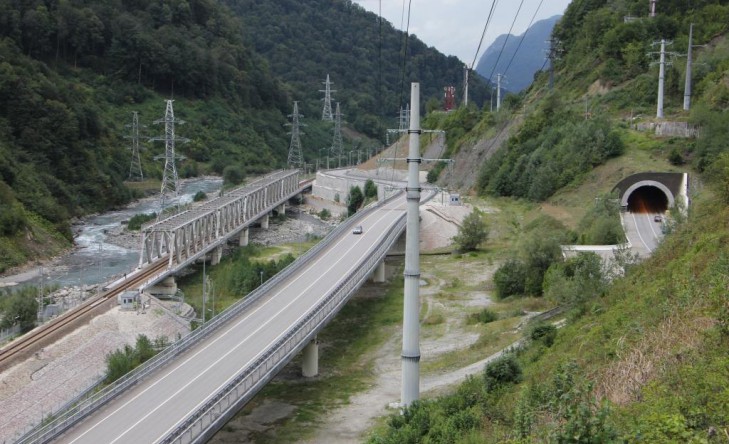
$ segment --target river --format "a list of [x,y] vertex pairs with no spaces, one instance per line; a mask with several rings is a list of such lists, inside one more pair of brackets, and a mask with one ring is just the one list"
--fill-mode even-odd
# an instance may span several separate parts
[[[39,267],[29,272],[14,276],[3,278],[6,286],[40,285],[53,285],[61,287],[85,285],[93,285],[107,281],[113,276],[119,276],[136,268],[139,260],[139,250],[122,247],[107,241],[108,233],[117,230],[121,223],[138,214],[160,213],[160,203],[158,199],[144,199],[134,202],[123,209],[88,217],[79,225],[74,225],[76,247],[64,256],[47,267]],[[211,196],[216,195],[222,185],[222,178],[206,177],[182,181],[179,196],[170,202],[171,205],[191,203],[196,192],[202,191]]]

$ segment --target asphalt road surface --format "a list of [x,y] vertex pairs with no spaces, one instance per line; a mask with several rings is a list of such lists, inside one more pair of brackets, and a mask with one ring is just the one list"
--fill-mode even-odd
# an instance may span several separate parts
[[332,242],[329,247],[310,260],[301,270],[272,289],[269,294],[243,314],[157,372],[111,402],[66,433],[58,442],[71,443],[156,443],[182,422],[188,414],[204,403],[258,357],[293,325],[302,318],[326,295],[336,287],[341,278],[359,266],[405,212],[405,197],[399,197],[358,222],[363,228],[363,233],[358,235],[348,231]]
[[657,247],[663,237],[662,228],[662,222],[657,222],[654,220],[656,216],[660,216],[662,221],[665,215],[658,213],[647,213],[627,212],[623,214],[623,220],[625,228],[626,236],[632,245],[634,250],[643,257],[650,255]]

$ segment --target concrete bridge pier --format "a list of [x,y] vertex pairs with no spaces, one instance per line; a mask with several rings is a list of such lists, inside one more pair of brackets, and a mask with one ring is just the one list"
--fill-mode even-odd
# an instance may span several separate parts
[[173,276],[169,276],[156,284],[152,286],[147,290],[150,294],[163,297],[170,297],[174,296],[177,292],[177,287],[175,279]]
[[211,252],[211,266],[214,266],[219,264],[222,258],[223,250],[222,246],[221,246],[214,248]]
[[260,219],[261,228],[266,230],[269,229],[269,220],[270,214],[266,214]]
[[249,242],[249,230],[246,226],[240,233],[239,242],[239,246],[247,246]]
[[385,282],[386,278],[386,271],[384,258],[377,266],[373,271],[371,277],[372,282],[381,283]]
[[303,350],[302,369],[302,375],[307,378],[318,376],[318,342],[316,336],[310,343],[305,346]]
[[283,202],[280,206],[275,209],[275,210],[279,216],[280,215],[285,214],[286,206],[285,202],[284,204]]

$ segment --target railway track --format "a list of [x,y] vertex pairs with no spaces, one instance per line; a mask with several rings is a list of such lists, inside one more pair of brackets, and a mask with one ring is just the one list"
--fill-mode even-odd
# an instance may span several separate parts
[[165,258],[147,267],[142,271],[113,286],[98,296],[88,299],[80,305],[66,312],[54,319],[15,340],[0,350],[0,372],[9,367],[19,360],[29,356],[58,339],[63,335],[67,333],[114,306],[114,299],[121,293],[129,289],[136,289],[149,278],[163,270],[167,265],[167,259]]

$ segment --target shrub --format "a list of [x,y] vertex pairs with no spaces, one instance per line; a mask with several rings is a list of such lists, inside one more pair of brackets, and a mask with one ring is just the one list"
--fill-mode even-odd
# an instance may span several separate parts
[[530,335],[529,335],[532,341],[537,341],[543,343],[547,347],[552,346],[557,335],[557,329],[554,325],[550,324],[541,324],[543,325],[538,325],[531,329]]
[[365,182],[364,189],[364,194],[365,198],[376,198],[378,194],[377,186],[375,184],[371,179],[369,179]]
[[484,382],[488,390],[494,390],[499,387],[508,384],[515,384],[520,382],[522,378],[522,370],[520,365],[513,354],[506,354],[487,365],[484,371]]
[[482,218],[482,212],[474,208],[464,219],[457,235],[452,238],[460,251],[466,251],[475,250],[481,243],[485,241],[488,236],[488,229]]
[[245,178],[245,174],[239,166],[235,165],[227,165],[223,170],[223,177],[225,185],[231,185],[235,186],[241,184]]
[[193,201],[196,202],[202,201],[207,199],[207,194],[203,191],[201,190],[196,193],[193,198]]
[[324,208],[318,214],[319,218],[325,221],[329,219],[331,217],[331,213],[328,209]]
[[356,212],[362,205],[364,201],[364,196],[359,186],[355,186],[350,188],[350,192],[347,199],[347,203],[348,215],[350,216],[356,213]]
[[521,295],[525,293],[526,267],[521,261],[515,259],[511,259],[498,268],[494,275],[493,279],[498,297],[505,298],[514,295]]
[[127,225],[127,228],[132,231],[139,231],[142,225],[147,222],[153,220],[157,217],[157,213],[151,213],[149,214],[138,214],[133,216],[129,221]]
[[471,315],[472,318],[478,322],[486,324],[494,321],[499,319],[499,315],[488,308],[485,308],[479,312]]

